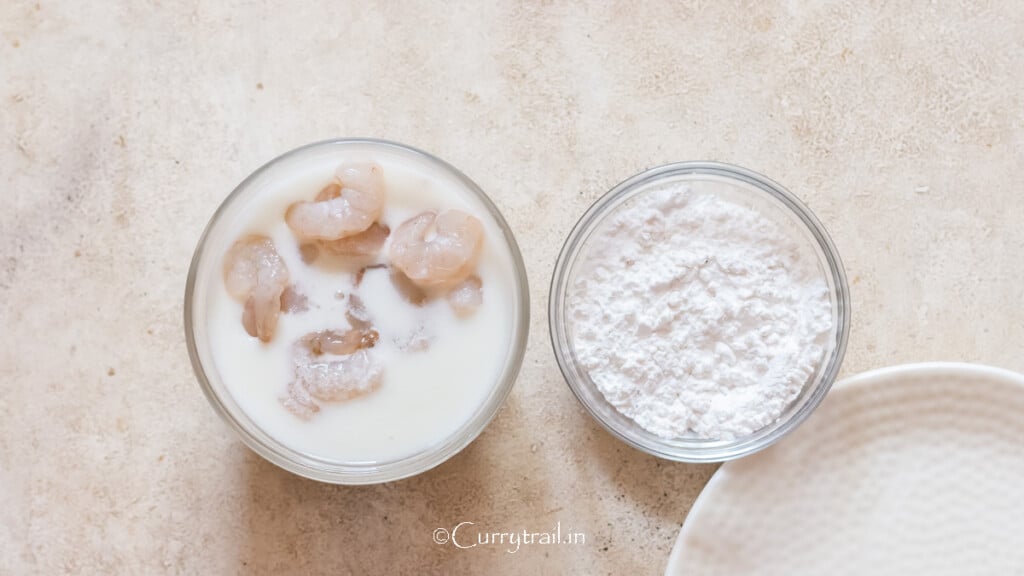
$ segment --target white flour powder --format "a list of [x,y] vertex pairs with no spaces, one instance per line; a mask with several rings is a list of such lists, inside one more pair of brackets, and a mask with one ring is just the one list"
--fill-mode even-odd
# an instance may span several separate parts
[[749,434],[775,421],[808,381],[821,363],[832,324],[831,300],[823,273],[811,246],[760,213],[716,195],[695,192],[679,185],[635,196],[600,225],[578,265],[568,293],[573,345],[581,364],[608,401],[623,414],[657,436],[729,439]]

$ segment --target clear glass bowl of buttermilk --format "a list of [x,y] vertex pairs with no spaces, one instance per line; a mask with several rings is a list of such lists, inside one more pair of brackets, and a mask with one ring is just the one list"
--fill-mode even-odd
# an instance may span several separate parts
[[274,464],[302,476],[331,483],[362,484],[391,481],[426,471],[454,455],[476,438],[494,416],[509,393],[520,368],[527,339],[529,297],[524,264],[511,230],[487,195],[463,173],[430,154],[402,144],[372,139],[338,139],[311,144],[283,154],[252,173],[220,204],[199,241],[189,270],[184,307],[186,341],[196,377],[212,406],[250,448]]
[[549,322],[554,353],[567,384],[588,412],[615,436],[643,452],[671,460],[696,463],[727,461],[757,452],[794,430],[820,403],[839,374],[850,327],[850,297],[845,271],[834,245],[815,215],[788,190],[758,173],[718,162],[682,162],[649,169],[617,185],[589,208],[570,233],[557,260],[550,287]]

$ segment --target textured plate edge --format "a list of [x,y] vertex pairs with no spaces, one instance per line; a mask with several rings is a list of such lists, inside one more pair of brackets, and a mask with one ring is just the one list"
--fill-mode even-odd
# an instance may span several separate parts
[[[956,374],[996,380],[1017,385],[1024,389],[1024,374],[1008,369],[982,364],[962,362],[924,362],[897,365],[870,370],[842,379],[834,385],[825,400],[836,393],[842,395],[844,390],[894,378],[916,378]],[[715,472],[698,495],[686,516],[671,550],[664,571],[664,576],[683,576],[679,568],[683,552],[683,543],[692,525],[690,520],[699,514],[706,503],[709,494],[724,476],[723,469],[730,466],[731,462],[724,462]],[[784,438],[777,445],[786,443]]]

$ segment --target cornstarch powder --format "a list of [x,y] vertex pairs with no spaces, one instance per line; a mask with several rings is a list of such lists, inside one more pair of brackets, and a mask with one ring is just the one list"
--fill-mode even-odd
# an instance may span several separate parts
[[651,433],[667,438],[686,436],[710,439],[731,439],[751,433],[775,421],[796,397],[821,364],[832,325],[832,307],[826,280],[810,243],[759,212],[714,194],[698,193],[684,184],[639,194],[600,224],[575,269],[568,296],[573,345],[580,363],[611,405]]

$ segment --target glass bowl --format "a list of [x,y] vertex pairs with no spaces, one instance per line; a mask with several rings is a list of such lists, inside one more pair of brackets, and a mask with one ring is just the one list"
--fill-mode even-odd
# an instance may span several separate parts
[[[429,470],[456,454],[476,438],[493,418],[508,395],[520,369],[526,346],[529,320],[529,294],[524,263],[512,232],[494,204],[476,184],[451,165],[423,151],[397,143],[372,139],[336,139],[306,145],[277,157],[255,171],[231,192],[213,215],[197,245],[188,274],[184,303],[184,323],[187,346],[196,378],[212,406],[251,449],[269,461],[293,473],[316,480],[340,484],[367,484],[397,480]],[[490,391],[471,417],[445,440],[417,453],[393,461],[339,462],[298,451],[284,444],[262,429],[237,403],[218,373],[210,344],[207,323],[209,282],[221,282],[221,263],[229,221],[239,217],[248,201],[262,193],[269,184],[288,180],[287,174],[328,158],[340,161],[351,156],[374,158],[380,154],[426,167],[436,176],[468,192],[489,215],[501,230],[513,269],[514,285],[511,289],[514,309],[510,342],[499,377],[492,383]]]
[[[714,162],[682,162],[657,167],[638,174],[617,185],[592,205],[579,220],[569,235],[557,260],[550,287],[549,318],[551,340],[560,370],[573,393],[592,416],[612,434],[633,447],[658,457],[676,461],[699,463],[718,462],[739,458],[766,448],[793,430],[811,414],[836,380],[846,348],[850,322],[849,289],[844,269],[834,245],[821,224],[806,206],[782,186],[759,174],[736,166]],[[648,432],[608,403],[577,359],[573,344],[573,330],[568,311],[567,294],[578,258],[585,254],[588,241],[606,218],[631,198],[671,183],[696,183],[721,190],[732,198],[791,228],[813,247],[826,280],[832,303],[832,327],[824,358],[798,396],[774,422],[748,435],[730,440],[710,440],[686,437],[666,439]]]

